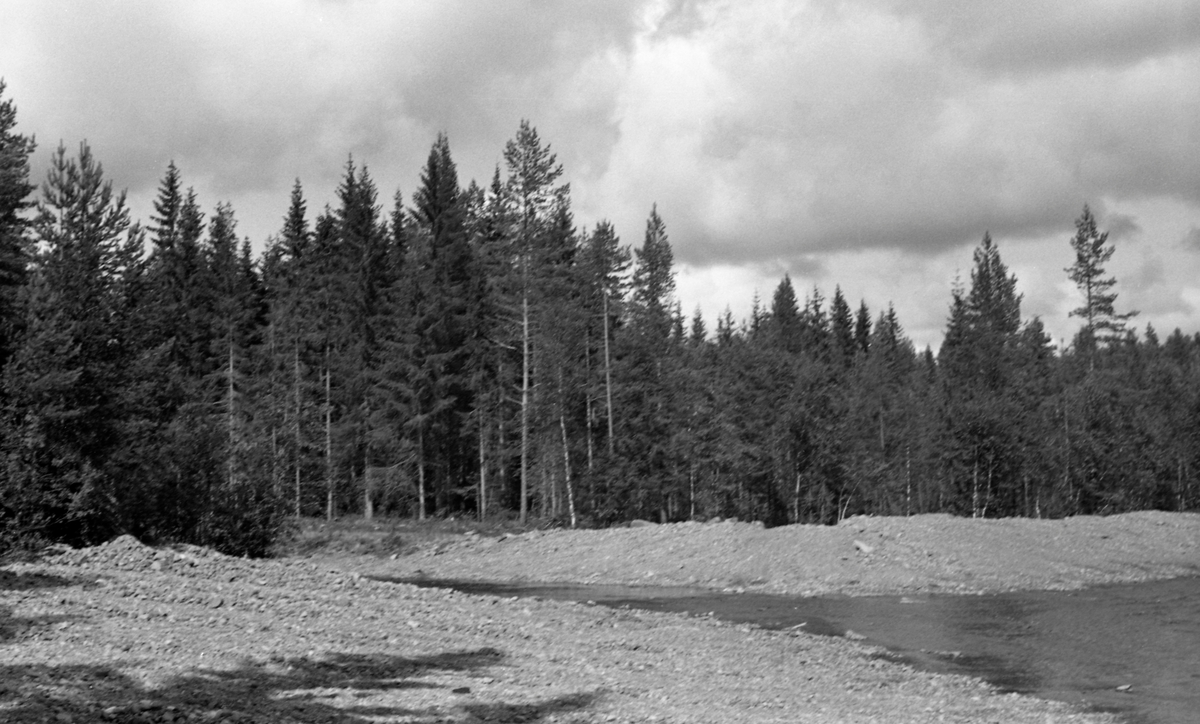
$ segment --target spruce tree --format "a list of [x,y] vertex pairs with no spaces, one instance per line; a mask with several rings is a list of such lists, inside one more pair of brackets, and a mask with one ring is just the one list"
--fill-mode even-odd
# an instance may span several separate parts
[[674,472],[669,455],[672,434],[671,403],[672,383],[676,382],[673,336],[674,282],[673,256],[665,224],[654,206],[648,219],[642,245],[635,250],[635,264],[631,289],[630,320],[623,343],[622,378],[620,408],[623,412],[624,431],[618,429],[627,476],[632,477],[629,513],[638,516],[652,516],[661,509]]
[[544,263],[542,241],[550,224],[552,213],[563,188],[556,184],[564,171],[549,147],[543,145],[536,131],[527,120],[522,120],[516,136],[506,144],[504,154],[507,171],[505,190],[512,215],[511,230],[512,256],[516,261],[516,294],[520,328],[519,341],[521,351],[520,442],[520,486],[519,499],[520,521],[526,523],[528,516],[532,455],[531,440],[533,420],[535,375],[534,358],[537,346],[535,340],[542,322],[539,308],[542,297]]
[[831,352],[835,368],[845,369],[851,366],[856,354],[855,333],[853,316],[849,306],[839,286],[835,286],[835,292],[831,302],[830,315]]
[[872,329],[871,315],[867,306],[865,300],[861,300],[860,305],[855,315],[854,334],[855,343],[857,350],[857,354],[864,356],[868,355],[870,350],[870,340]]
[[675,286],[673,263],[673,254],[664,222],[654,205],[648,218],[642,246],[634,251],[636,260],[632,282],[632,318],[638,334],[643,335],[649,343],[660,350],[663,343],[669,338],[671,326],[671,311]]
[[339,432],[343,442],[341,462],[353,480],[361,481],[364,508],[370,505],[370,493],[366,481],[366,469],[371,466],[375,435],[371,428],[374,398],[371,391],[377,382],[382,348],[381,326],[385,324],[384,309],[387,288],[391,283],[387,261],[389,256],[386,228],[382,221],[376,188],[365,165],[356,174],[353,160],[347,162],[346,175],[338,189],[337,230],[342,261],[338,266],[347,275],[343,281],[343,305],[344,343],[337,365],[340,369],[340,406],[343,412]]
[[0,78],[0,367],[4,364],[12,351],[19,328],[21,315],[17,307],[17,293],[25,281],[25,271],[28,260],[25,234],[28,223],[23,215],[24,211],[32,207],[34,202],[27,200],[36,187],[29,180],[30,169],[29,160],[35,148],[33,138],[16,133],[16,108],[12,100],[4,98],[5,82]]
[[622,246],[610,222],[606,220],[598,223],[585,244],[582,263],[586,289],[585,304],[590,311],[591,319],[600,321],[595,330],[600,364],[596,367],[602,371],[604,404],[606,425],[606,445],[610,458],[615,452],[615,411],[613,407],[613,358],[612,347],[613,335],[619,324],[626,290],[626,277],[630,262],[630,249]]
[[799,353],[804,346],[804,327],[798,302],[790,277],[786,274],[776,289],[772,298],[769,321],[773,339],[779,348],[792,354]]
[[1020,461],[1019,423],[1021,418],[1020,396],[1016,388],[1024,352],[1021,342],[1020,296],[1016,291],[1016,277],[1009,273],[990,234],[986,234],[975,251],[969,291],[955,284],[948,330],[938,357],[944,375],[945,413],[948,453],[946,459],[951,477],[958,481],[959,505],[978,518],[1003,505],[1008,489],[1015,483]]
[[53,156],[31,233],[39,251],[33,263],[35,277],[27,299],[24,338],[6,368],[4,380],[9,407],[5,445],[7,485],[20,492],[18,517],[34,527],[29,532],[72,542],[99,541],[119,524],[109,460],[118,444],[118,395],[124,383],[129,358],[118,323],[124,314],[121,290],[122,250],[129,234],[138,234],[131,222],[123,193],[115,193],[87,144],[81,144],[78,158],[68,158],[61,144]]
[[440,135],[432,147],[412,203],[416,233],[411,246],[405,281],[412,299],[411,342],[412,428],[417,442],[420,516],[427,514],[426,495],[432,492],[439,507],[445,509],[454,493],[471,485],[476,471],[473,421],[475,388],[472,383],[473,356],[484,353],[475,343],[481,322],[482,285],[468,236],[466,200],[458,183],[457,171],[446,136]]

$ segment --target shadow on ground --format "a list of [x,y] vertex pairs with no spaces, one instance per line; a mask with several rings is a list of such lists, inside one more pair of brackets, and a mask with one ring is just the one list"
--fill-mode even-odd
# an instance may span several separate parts
[[[91,586],[96,584],[93,580],[80,578],[69,578],[46,574],[16,573],[0,567],[0,596],[7,594],[20,594],[28,591],[79,586]],[[50,615],[29,617],[14,616],[14,607],[7,605],[0,605],[0,644],[17,640],[30,630],[48,627],[64,621],[75,620],[75,617]]]
[[[392,718],[416,722],[453,721],[538,722],[551,715],[586,709],[597,697],[592,693],[579,693],[532,703],[476,703],[467,690],[474,680],[464,675],[462,683],[444,684],[421,679],[427,675],[457,672],[465,674],[499,664],[505,658],[499,651],[488,648],[411,658],[392,655],[332,654],[317,658],[277,658],[265,663],[248,663],[235,670],[197,670],[176,677],[150,690],[115,667],[96,665],[0,665],[0,720],[17,723],[59,721],[151,724],[196,721],[254,723],[372,722]],[[379,703],[396,700],[396,690],[445,689],[446,705],[425,708]]]

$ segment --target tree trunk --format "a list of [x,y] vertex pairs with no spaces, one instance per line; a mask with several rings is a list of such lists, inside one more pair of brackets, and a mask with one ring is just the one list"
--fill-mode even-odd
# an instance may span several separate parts
[[362,475],[364,499],[364,520],[371,523],[374,514],[373,499],[373,482],[371,478],[368,474],[369,467],[368,448],[364,439],[363,454],[363,468]]
[[294,350],[294,399],[295,409],[294,413],[295,437],[294,441],[295,515],[299,518],[302,512],[301,488],[302,443],[301,420],[301,385],[299,359],[299,344],[297,340]]
[[802,477],[801,472],[797,468],[794,472],[795,482],[794,488],[793,517],[793,523],[800,523],[800,504]]
[[565,415],[560,405],[560,427],[562,438],[562,446],[564,462],[565,483],[567,492],[568,508],[571,528],[575,528],[577,524],[575,502],[570,459],[567,431],[565,420]]
[[1064,486],[1066,497],[1066,501],[1070,502],[1073,497],[1071,486],[1070,472],[1071,446],[1069,428],[1069,402],[1064,394],[1063,402],[1064,424]]
[[227,427],[229,447],[227,465],[227,484],[231,490],[234,482],[234,462],[236,454],[234,402],[234,357],[232,328],[229,328],[229,336],[227,373]]
[[586,372],[584,389],[585,398],[586,441],[587,459],[587,468],[590,474],[594,468],[593,436],[593,403],[590,384],[592,379],[591,374],[590,330],[586,330],[584,343]]
[[912,493],[911,470],[911,450],[910,446],[906,445],[905,450],[905,466],[906,488],[906,516],[912,516],[911,503]]
[[613,394],[612,376],[611,371],[609,316],[608,311],[608,296],[606,291],[603,295],[604,331],[605,369],[608,434],[608,448],[610,456],[614,455],[615,435],[614,431]]
[[271,405],[271,468],[272,494],[276,500],[281,499],[281,494],[283,475],[281,470],[278,439],[279,426],[282,418],[286,420],[286,413],[282,412],[285,406],[281,404],[281,396],[277,388],[278,379],[277,368],[278,359],[276,345],[276,325],[273,321],[268,327],[269,345],[269,385]]
[[487,472],[485,440],[486,428],[482,403],[478,412],[479,422],[478,452],[479,472],[479,489],[477,503],[477,517],[480,522],[485,521],[487,508]]
[[973,464],[972,483],[972,518],[979,518],[978,489],[978,453],[976,453],[975,459]]
[[424,522],[426,515],[426,487],[425,462],[423,438],[423,425],[418,425],[418,507],[419,505],[418,519]]
[[335,512],[334,479],[332,452],[332,415],[331,392],[331,371],[329,367],[327,350],[326,355],[325,384],[325,451],[326,473],[327,502],[326,511],[327,520],[332,522]]
[[528,517],[528,481],[529,423],[530,361],[529,300],[527,287],[522,297],[522,368],[521,419],[521,454],[520,507],[520,521],[522,525],[526,524]]

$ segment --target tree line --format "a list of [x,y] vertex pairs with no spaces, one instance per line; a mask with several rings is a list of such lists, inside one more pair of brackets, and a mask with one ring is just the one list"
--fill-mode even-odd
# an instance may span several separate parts
[[33,140],[15,131],[16,111],[0,85],[0,494],[0,537],[9,545],[30,538],[85,544],[126,531],[148,541],[191,541],[235,553],[264,554],[294,516],[467,515],[597,526],[638,518],[677,520],[733,516],[775,524],[836,521],[848,515],[941,512],[977,516],[1050,516],[1196,507],[1200,416],[1200,337],[1133,333],[1104,268],[1114,249],[1086,206],[1075,227],[1076,263],[1065,272],[1081,289],[1080,330],[1070,347],[1055,349],[1038,318],[1023,319],[1015,282],[988,234],[976,249],[969,283],[954,286],[941,350],[916,351],[891,307],[876,312],[813,288],[801,301],[788,277],[740,323],[726,309],[710,334],[699,311],[687,319],[674,296],[673,255],[665,221],[652,206],[640,245],[623,245],[610,222],[578,228],[560,163],[529,122],[522,122],[488,185],[461,184],[446,136],[436,139],[410,198],[396,192],[386,211],[367,167],[347,162],[333,204],[311,214],[298,179],[275,233],[256,256],[226,202],[205,213],[174,162],[165,170],[148,224],[137,223],[85,143],[72,156],[60,145],[38,194],[28,175]]

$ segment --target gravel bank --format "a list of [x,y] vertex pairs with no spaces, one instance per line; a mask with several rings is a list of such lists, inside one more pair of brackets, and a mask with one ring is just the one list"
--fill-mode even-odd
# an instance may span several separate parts
[[[11,564],[0,570],[0,722],[815,722],[1109,722],[1108,716],[1074,713],[1062,704],[993,692],[987,685],[967,678],[924,673],[879,658],[877,651],[854,642],[790,632],[766,632],[710,620],[540,601],[479,597],[377,582],[303,561],[244,561],[193,548],[153,550],[125,537],[99,548],[60,552],[37,564]],[[567,541],[577,534],[556,534],[545,539]],[[625,535],[666,535],[660,531],[633,531]]]
[[466,537],[426,548],[419,553],[390,560],[373,557],[348,557],[324,562],[370,574],[397,577],[418,576],[516,582],[597,583],[649,585],[682,585],[804,595],[910,593],[979,593],[1015,590],[1062,590],[1108,583],[1132,582],[1200,574],[1200,514],[1141,512],[1105,517],[1081,517],[1058,520],[1007,519],[975,520],[927,514],[908,518],[850,518],[836,526],[795,525],[771,529],[735,522],[656,525],[624,529],[534,532],[499,538]]

